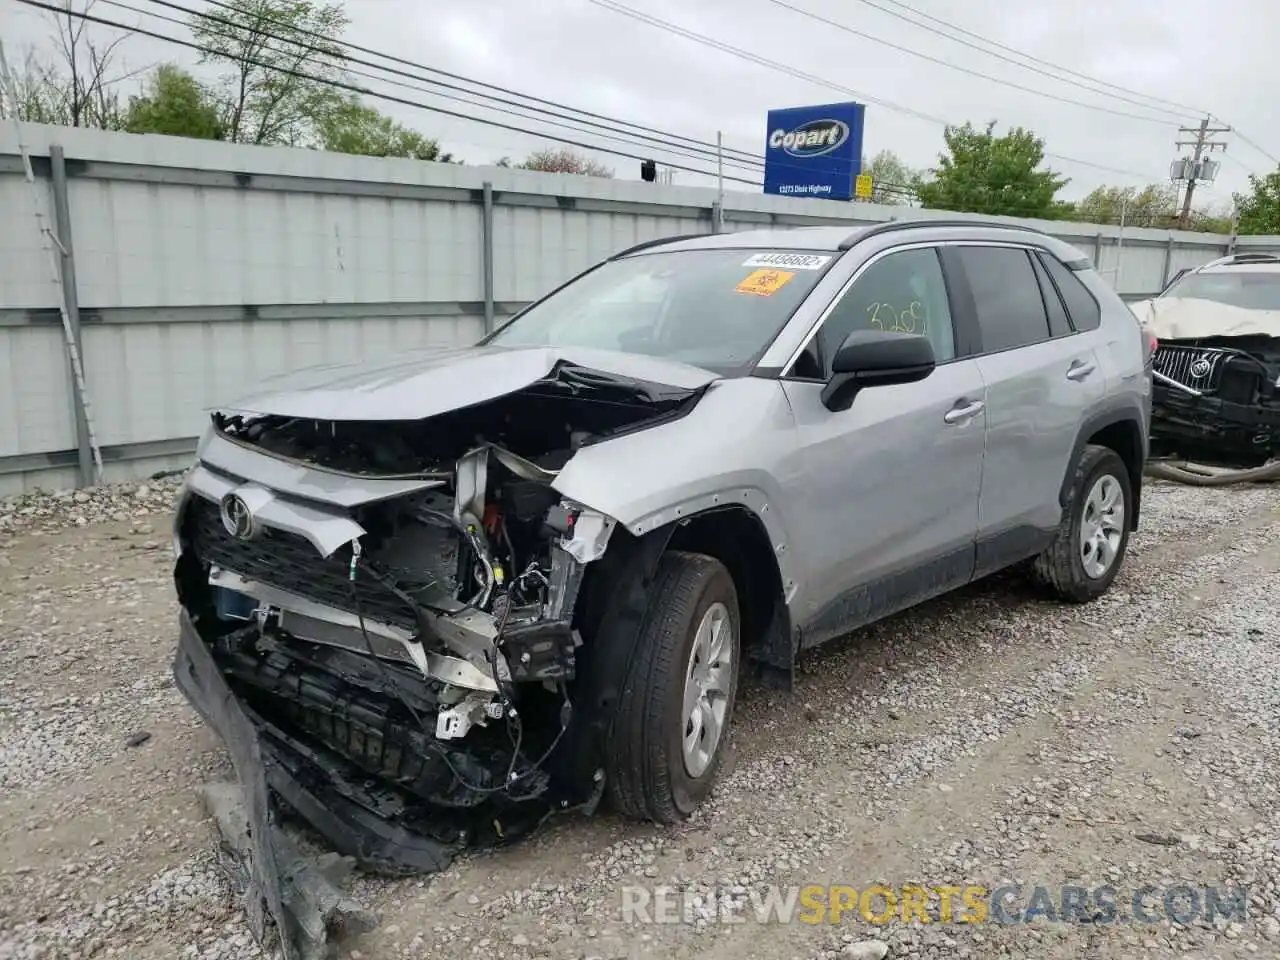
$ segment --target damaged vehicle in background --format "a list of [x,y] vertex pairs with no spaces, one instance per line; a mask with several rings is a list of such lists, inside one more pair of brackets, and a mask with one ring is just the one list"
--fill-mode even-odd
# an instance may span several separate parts
[[1131,304],[1131,309],[1155,339],[1152,438],[1152,457],[1162,460],[1185,460],[1213,467],[1255,471],[1280,456],[1280,256],[1240,252],[1179,274],[1157,298]]
[[611,257],[553,291],[474,347],[298,372],[211,416],[175,520],[175,578],[181,609],[175,675],[182,690],[228,745],[262,841],[268,806],[278,798],[366,868],[393,871],[440,870],[462,847],[515,837],[558,809],[593,809],[604,796],[623,815],[667,824],[687,819],[707,796],[722,765],[739,682],[748,669],[787,682],[798,652],[1017,563],[1062,600],[1085,602],[1104,593],[1120,568],[1139,509],[1151,385],[1138,324],[1079,251],[1039,232],[995,224],[918,220],[867,227],[776,230],[651,241]]

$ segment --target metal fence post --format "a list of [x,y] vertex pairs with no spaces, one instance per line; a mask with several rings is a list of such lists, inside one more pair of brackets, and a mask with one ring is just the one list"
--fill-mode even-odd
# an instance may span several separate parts
[[[79,310],[64,151],[61,146],[51,145],[49,149],[56,230],[60,243],[61,289],[72,338],[82,363],[84,355]],[[72,368],[70,379],[71,383],[77,445],[79,481],[80,487],[91,486],[95,479],[95,466],[92,450],[92,440],[84,397],[79,379]]]
[[1094,252],[1094,259],[1095,269],[1102,273],[1102,253],[1103,237],[1100,231],[1095,235]]
[[495,317],[494,290],[494,230],[493,187],[491,181],[483,181],[482,244],[484,307],[484,328],[486,334],[493,332]]
[[1162,276],[1160,287],[1161,291],[1168,284],[1174,245],[1174,238],[1170,232],[1166,241],[1163,259]]

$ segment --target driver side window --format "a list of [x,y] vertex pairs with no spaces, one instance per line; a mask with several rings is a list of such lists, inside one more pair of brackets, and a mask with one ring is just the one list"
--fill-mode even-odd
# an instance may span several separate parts
[[844,294],[823,322],[814,341],[797,363],[797,375],[815,375],[820,368],[823,380],[830,375],[831,359],[849,334],[856,330],[885,330],[923,335],[930,339],[938,364],[952,359],[956,356],[953,325],[940,261],[934,247],[890,253],[870,265]]

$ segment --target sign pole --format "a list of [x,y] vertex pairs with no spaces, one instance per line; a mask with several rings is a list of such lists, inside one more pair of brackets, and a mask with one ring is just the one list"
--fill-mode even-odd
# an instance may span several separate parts
[[723,172],[723,138],[722,131],[717,131],[717,222],[715,226],[715,233],[721,232],[723,227],[724,195]]

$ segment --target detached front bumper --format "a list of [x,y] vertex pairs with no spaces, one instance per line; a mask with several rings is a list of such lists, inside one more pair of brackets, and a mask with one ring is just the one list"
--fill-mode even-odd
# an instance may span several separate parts
[[[247,800],[253,825],[275,822],[275,796],[280,798],[328,841],[337,852],[354,858],[363,868],[392,873],[431,872],[442,870],[465,844],[465,836],[450,844],[413,831],[395,821],[408,812],[406,802],[388,791],[380,795],[365,787],[364,779],[339,757],[294,739],[262,720],[236,697],[186,611],[180,613],[179,641],[173,671],[179,689],[226,745]],[[269,834],[264,829],[253,831],[259,839]],[[259,859],[271,862],[270,850]]]

